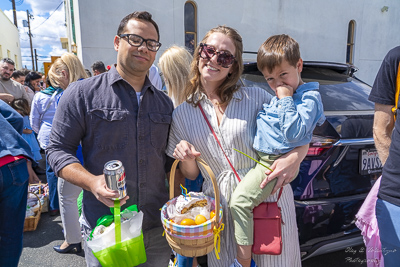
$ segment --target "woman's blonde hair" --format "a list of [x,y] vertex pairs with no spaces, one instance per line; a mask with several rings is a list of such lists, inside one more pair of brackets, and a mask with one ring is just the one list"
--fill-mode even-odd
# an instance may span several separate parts
[[52,64],[48,74],[50,82],[54,87],[60,87],[62,78],[63,78],[62,72],[63,70],[67,72],[69,76],[69,84],[83,78],[88,78],[83,65],[77,56],[71,53],[65,53]]
[[184,91],[189,81],[190,67],[193,58],[191,54],[183,47],[177,46],[172,46],[166,50],[159,59],[159,63],[158,64],[162,73],[168,90],[168,94],[173,100],[175,106],[177,106],[184,102],[186,98]]
[[[231,72],[219,87],[216,92],[222,102],[220,104],[228,103],[232,98],[234,92],[238,90],[240,86],[237,83],[243,71],[243,58],[242,60],[243,47],[242,38],[238,32],[234,29],[230,27],[226,26],[219,26],[209,30],[200,43],[205,43],[208,38],[214,33],[221,33],[225,35],[231,39],[235,47],[235,60],[231,68]],[[204,90],[201,84],[201,75],[198,68],[200,59],[200,46],[197,46],[194,52],[194,58],[191,65],[191,79],[186,89],[185,94],[188,103],[192,103],[196,107],[198,103],[198,99],[193,96],[197,93],[196,92]]]

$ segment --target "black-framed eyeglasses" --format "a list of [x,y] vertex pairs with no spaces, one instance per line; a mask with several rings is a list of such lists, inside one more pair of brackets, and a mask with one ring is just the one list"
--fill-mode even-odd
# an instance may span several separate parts
[[216,53],[217,57],[217,63],[223,67],[223,68],[227,68],[234,63],[236,59],[235,58],[229,51],[221,51],[217,52],[215,48],[213,46],[205,44],[206,43],[200,43],[200,45],[199,56],[204,59],[210,60]]
[[160,42],[150,39],[145,39],[142,37],[138,35],[134,34],[120,34],[119,37],[122,38],[127,37],[127,41],[130,45],[135,47],[139,47],[145,42],[147,47],[150,51],[157,52],[161,46],[162,45]]

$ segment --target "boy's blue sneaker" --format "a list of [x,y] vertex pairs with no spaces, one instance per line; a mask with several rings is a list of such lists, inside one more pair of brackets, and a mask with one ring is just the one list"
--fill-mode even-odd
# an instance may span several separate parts
[[[243,267],[237,260],[236,258],[230,267]],[[251,267],[257,267],[257,266],[253,259],[251,261]]]

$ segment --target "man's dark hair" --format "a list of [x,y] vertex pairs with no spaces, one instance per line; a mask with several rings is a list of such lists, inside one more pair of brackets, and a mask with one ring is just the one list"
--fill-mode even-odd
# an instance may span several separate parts
[[25,75],[24,74],[21,70],[17,70],[15,71],[14,71],[11,77],[15,79],[16,79],[22,76],[27,76]]
[[92,75],[89,69],[85,69],[85,71],[88,77],[92,77]]
[[137,11],[135,12],[130,14],[126,16],[122,19],[118,28],[117,34],[118,36],[123,33],[124,30],[126,25],[129,21],[129,20],[134,19],[136,20],[149,22],[154,25],[155,28],[157,32],[158,38],[158,42],[160,38],[159,29],[157,23],[152,19],[152,15],[149,12],[145,11]]
[[95,61],[92,65],[91,67],[93,71],[96,70],[102,73],[107,71],[106,70],[104,63],[101,61]]
[[4,58],[0,60],[1,63],[7,63],[12,65],[15,66],[15,64],[13,60],[9,58]]
[[22,72],[24,76],[27,76],[31,71],[25,68],[22,68],[20,71]]

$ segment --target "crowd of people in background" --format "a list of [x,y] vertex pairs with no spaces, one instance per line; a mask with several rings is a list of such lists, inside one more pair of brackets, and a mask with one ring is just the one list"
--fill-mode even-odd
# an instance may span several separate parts
[[[63,92],[70,83],[89,77],[78,57],[70,53],[65,53],[52,64],[46,77],[43,73],[32,71],[25,69],[15,70],[15,62],[7,57],[0,60],[0,97],[2,116],[5,120],[14,119],[10,122],[1,123],[2,134],[15,134],[22,129],[21,136],[26,142],[22,145],[20,140],[14,137],[14,141],[18,141],[17,145],[1,136],[2,141],[9,141],[8,146],[2,147],[2,153],[18,151],[29,147],[29,151],[23,151],[23,158],[26,162],[27,178],[21,172],[13,174],[23,176],[18,178],[25,189],[28,184],[35,184],[41,182],[49,184],[49,212],[51,216],[61,215],[64,231],[65,240],[63,244],[54,247],[54,250],[60,253],[67,253],[74,247],[78,253],[81,249],[81,230],[78,219],[79,219],[77,203],[77,199],[82,189],[71,184],[62,179],[57,178],[47,161],[45,170],[40,167],[39,162],[45,154],[45,150],[49,140],[54,115]],[[0,199],[2,207],[15,210],[15,217],[17,223],[8,228],[2,223],[0,246],[2,252],[6,241],[13,239],[12,243],[7,243],[12,259],[0,257],[0,266],[15,266],[22,250],[22,232],[24,223],[27,195],[19,187],[15,188],[10,187],[9,191],[16,193],[16,188],[21,199],[7,206],[3,199],[7,190],[3,190]],[[93,66],[93,70],[96,75],[107,71],[102,62],[98,60]],[[17,114],[21,115],[22,123],[17,124]],[[9,166],[3,163],[4,158],[0,158],[1,168]],[[45,181],[41,181],[38,176],[46,174]],[[16,124],[13,130],[5,126]],[[3,172],[3,178],[7,178],[7,172]],[[14,114],[10,112],[10,108],[15,110]],[[2,215],[11,213],[2,211]],[[8,233],[3,236],[3,231]]]
[[[258,67],[277,96],[273,96],[260,88],[239,86],[238,81],[243,69],[243,45],[241,36],[236,30],[227,26],[219,26],[209,30],[192,54],[184,47],[175,46],[166,49],[159,60],[159,69],[153,63],[161,46],[159,28],[149,12],[135,12],[122,19],[114,39],[114,47],[117,52],[117,64],[106,67],[102,61],[93,62],[90,70],[85,68],[76,55],[66,52],[52,64],[47,75],[25,69],[15,70],[15,63],[9,58],[0,59],[0,126],[2,130],[0,146],[0,168],[3,179],[0,190],[0,266],[17,266],[22,250],[22,236],[28,183],[39,183],[38,173],[45,172],[49,188],[49,215],[61,215],[65,240],[53,249],[59,253],[78,252],[82,251],[82,234],[86,241],[100,217],[109,213],[120,193],[107,188],[103,174],[104,163],[114,159],[122,160],[127,174],[126,183],[128,195],[120,200],[121,206],[137,204],[144,213],[143,233],[148,261],[142,266],[167,266],[172,252],[163,234],[159,210],[168,199],[165,178],[174,159],[181,160],[175,186],[182,183],[191,191],[201,191],[210,196],[214,194],[212,184],[207,172],[194,160],[200,156],[209,164],[216,177],[221,196],[225,229],[222,234],[219,255],[211,254],[207,255],[208,266],[240,267],[259,266],[301,266],[301,260],[292,190],[289,184],[297,175],[301,161],[305,157],[314,127],[325,120],[317,82],[304,83],[301,78],[303,64],[297,42],[287,35],[272,36],[261,46],[257,57]],[[398,168],[395,163],[399,157],[396,143],[387,140],[386,146],[377,145],[379,155],[390,163],[385,165],[377,206],[378,223],[382,230],[382,244],[394,250],[398,250],[399,216]],[[278,189],[282,195],[280,206],[283,210],[282,237],[284,244],[281,255],[257,255],[250,253],[253,240],[252,209],[264,200],[276,201]],[[370,98],[377,106],[374,131],[376,139],[386,131],[391,133],[400,116],[394,121],[393,113],[395,75],[398,71],[400,50],[396,48],[388,55],[379,73]],[[296,117],[306,115],[301,121],[308,130],[304,139],[283,147],[278,138],[285,127],[265,114],[280,113],[282,103],[287,108],[296,105]],[[269,165],[275,172],[257,168],[253,161],[241,155],[224,154],[233,146]],[[203,259],[176,255],[179,267],[197,266]],[[102,266],[84,240],[85,259],[88,266]],[[387,266],[395,266],[399,259],[399,253],[384,256]],[[78,212],[77,198],[83,193],[82,216]],[[46,170],[40,170],[38,162],[45,155]],[[314,99],[304,106],[303,94]],[[224,141],[219,145],[214,129]],[[400,138],[397,129],[394,133],[394,141]],[[254,171],[258,172],[255,177],[245,178]],[[239,185],[240,177],[248,182]],[[274,135],[264,135],[273,131]]]

